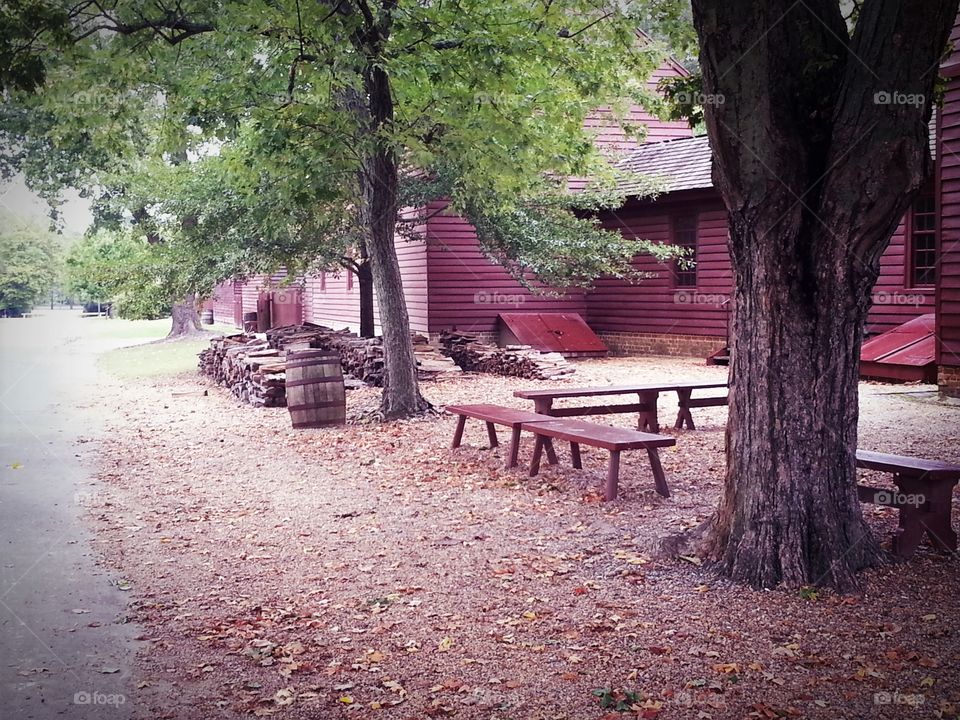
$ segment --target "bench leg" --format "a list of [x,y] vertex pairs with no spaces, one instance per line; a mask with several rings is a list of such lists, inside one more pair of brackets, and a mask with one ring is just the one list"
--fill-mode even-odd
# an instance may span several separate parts
[[558,460],[551,437],[544,437],[544,448],[546,452],[549,464],[554,465],[558,464]]
[[957,550],[957,534],[951,526],[951,508],[953,487],[951,483],[933,482],[924,479],[895,475],[894,479],[899,491],[908,495],[922,496],[924,502],[922,506],[908,505],[900,508],[899,529],[894,543],[896,554],[909,558],[916,549],[924,535],[928,536],[933,547],[940,551],[951,552]]
[[606,483],[604,489],[604,501],[611,501],[617,498],[618,490],[620,463],[620,451],[616,450],[610,450],[608,468]]
[[552,415],[552,410],[553,398],[535,398],[534,400],[536,413],[546,415]]
[[537,475],[539,471],[541,456],[543,451],[545,437],[536,434],[533,453],[529,469],[529,475],[532,477]]
[[647,450],[653,474],[655,486],[657,493],[664,497],[670,497],[670,493],[667,485],[665,475],[659,457],[657,448],[648,448]]
[[464,415],[459,415],[456,428],[452,444],[453,449],[460,447],[464,431],[464,428],[467,417]]
[[571,455],[573,468],[578,469],[582,469],[582,463],[579,443],[571,442],[570,445]]
[[491,449],[499,446],[499,444],[494,424],[491,421],[486,423],[487,428],[487,432],[489,441],[489,446]]
[[511,436],[511,441],[506,465],[507,469],[516,467],[518,463],[518,456],[521,433],[521,428],[519,425],[513,428]]
[[659,428],[657,404],[659,395],[659,392],[644,392],[639,394],[640,405],[644,405],[646,409],[640,411],[638,419],[638,430],[653,433],[659,433]]
[[686,425],[687,429],[694,430],[695,428],[689,405],[690,398],[693,390],[687,389],[678,389],[678,415],[674,427],[681,430]]

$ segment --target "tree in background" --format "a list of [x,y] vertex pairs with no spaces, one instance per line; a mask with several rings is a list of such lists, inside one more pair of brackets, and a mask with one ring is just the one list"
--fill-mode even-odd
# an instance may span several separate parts
[[[600,104],[622,109],[646,98],[643,80],[663,57],[658,47],[638,45],[636,18],[618,8],[603,10],[590,0],[536,4],[522,1],[439,3],[356,0],[310,3],[184,2],[162,11],[152,3],[130,1],[109,9],[95,3],[63,3],[61,16],[42,19],[56,51],[44,53],[45,34],[11,32],[9,57],[41,57],[41,65],[20,88],[43,88],[40,96],[19,94],[16,110],[29,108],[15,141],[20,164],[41,188],[79,175],[83,185],[93,186],[89,168],[113,167],[121,173],[145,154],[166,159],[185,150],[192,170],[219,151],[228,157],[220,168],[234,199],[263,224],[242,246],[254,253],[261,237],[313,242],[315,256],[332,257],[350,239],[358,269],[368,269],[379,303],[386,367],[382,412],[388,418],[420,412],[427,404],[420,396],[395,243],[402,174],[456,161],[459,174],[452,206],[482,208],[485,221],[530,219],[545,178],[602,174],[602,164],[582,122]],[[172,222],[176,234],[201,240],[233,236],[223,214],[189,211]],[[584,230],[581,256],[595,255],[621,261],[628,255],[624,239],[570,222],[569,226]],[[276,201],[270,214],[259,211],[257,193],[278,183],[285,192],[263,193]],[[157,193],[156,204],[192,200],[185,193],[173,198]],[[482,235],[496,239],[501,249],[510,247],[503,232]],[[78,109],[77,98],[86,96],[99,100]],[[61,39],[64,24],[71,42]]]
[[0,311],[6,317],[15,317],[29,311],[52,291],[61,274],[62,257],[58,240],[51,232],[7,213],[0,213],[0,227],[4,228],[0,236]]

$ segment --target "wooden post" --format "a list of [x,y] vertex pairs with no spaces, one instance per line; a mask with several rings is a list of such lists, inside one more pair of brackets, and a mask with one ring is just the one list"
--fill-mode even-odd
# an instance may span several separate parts
[[456,428],[452,444],[453,449],[460,447],[462,440],[466,419],[466,415],[459,415]]
[[521,426],[518,424],[512,428],[511,440],[506,467],[509,469],[517,466],[518,462],[518,455],[521,436]]
[[604,490],[604,501],[611,501],[617,498],[618,489],[620,462],[620,450],[611,450],[610,452],[606,484]]
[[570,442],[570,447],[572,460],[572,464],[575,469],[582,469],[582,464],[579,444],[575,442]]
[[486,422],[489,444],[491,449],[499,446],[498,440],[494,424],[491,422]]

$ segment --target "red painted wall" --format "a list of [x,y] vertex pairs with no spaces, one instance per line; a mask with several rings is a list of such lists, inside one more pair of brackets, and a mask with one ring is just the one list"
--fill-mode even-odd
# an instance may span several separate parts
[[[473,226],[460,216],[441,214],[432,215],[427,224],[426,258],[429,271],[429,331],[434,332],[454,328],[469,332],[496,332],[498,313],[545,311],[586,313],[584,293],[578,292],[559,297],[538,296],[518,283],[503,267],[488,260],[481,252]],[[443,203],[433,203],[428,210],[432,213],[443,207]]]
[[[668,268],[645,255],[635,258],[633,265],[641,271],[657,273],[656,277],[631,285],[615,280],[600,280],[586,298],[588,323],[597,331],[664,333],[725,337],[728,312],[723,301],[730,297],[732,278],[727,242],[726,213],[718,195],[712,189],[680,192],[661,197],[657,202],[630,200],[625,207],[603,216],[604,227],[621,229],[627,236],[656,241],[670,241],[671,217],[694,213],[698,215],[697,287],[677,287]],[[874,304],[868,319],[867,332],[873,334],[885,331],[912,318],[933,311],[933,288],[909,288],[906,274],[903,224],[901,224],[881,259],[881,273],[874,290]]]
[[[936,299],[937,311],[938,364],[942,366],[960,367],[960,53],[954,52],[941,69],[941,74],[948,80],[942,109],[940,113],[938,152],[939,248],[938,286]],[[960,21],[951,32],[951,40],[955,47],[960,47]]]

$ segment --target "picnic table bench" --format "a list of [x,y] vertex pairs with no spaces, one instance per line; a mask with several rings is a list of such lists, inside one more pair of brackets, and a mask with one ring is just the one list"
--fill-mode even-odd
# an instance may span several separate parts
[[[573,388],[560,388],[536,390],[519,390],[514,392],[514,396],[534,400],[536,413],[557,417],[585,415],[638,412],[638,429],[657,434],[660,428],[657,413],[657,403],[660,393],[677,392],[679,413],[673,427],[680,429],[685,426],[691,430],[695,429],[691,409],[696,408],[727,405],[728,399],[727,395],[701,398],[691,398],[695,390],[727,388],[727,382],[688,382]],[[599,397],[636,394],[639,402],[558,408],[553,406],[554,400],[581,397]]]
[[604,500],[610,501],[617,497],[618,492],[621,451],[646,448],[649,458],[657,493],[664,497],[670,496],[658,452],[658,448],[676,445],[675,438],[579,420],[552,420],[523,423],[523,428],[534,433],[536,437],[529,473],[532,477],[538,473],[543,450],[553,438],[569,442],[573,467],[578,469],[582,468],[580,445],[584,444],[609,450],[609,457],[606,481],[604,487]]
[[[506,467],[511,468],[518,464],[518,453],[522,424],[541,420],[546,421],[554,418],[526,411],[489,404],[474,404],[472,405],[456,405],[446,406],[446,411],[459,416],[452,444],[453,449],[460,447],[467,418],[477,419],[486,423],[489,442],[491,448],[499,446],[495,425],[505,426],[511,428],[511,442],[508,452]],[[552,444],[547,447],[548,457],[551,464],[558,463]]]
[[545,450],[550,465],[558,462],[552,440],[556,438],[570,443],[572,466],[577,469],[583,468],[579,445],[583,444],[609,450],[607,478],[604,488],[604,500],[614,500],[618,492],[621,452],[633,449],[647,449],[657,493],[669,498],[669,492],[658,454],[658,448],[676,445],[674,438],[578,420],[559,420],[555,417],[489,404],[447,406],[446,410],[459,416],[452,444],[453,449],[461,446],[466,418],[478,419],[486,423],[490,447],[498,447],[496,425],[511,427],[511,440],[506,467],[511,468],[517,465],[520,436],[524,429],[535,434],[534,452],[528,474],[533,477],[538,473],[542,456]]
[[893,545],[894,553],[907,559],[914,554],[925,534],[936,549],[949,552],[958,550],[957,533],[951,528],[952,490],[960,480],[960,466],[939,461],[861,450],[857,450],[856,457],[857,467],[891,473],[898,492],[894,492],[858,483],[857,490],[860,501],[899,509],[898,529]]

